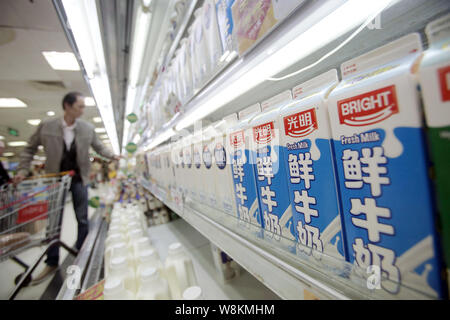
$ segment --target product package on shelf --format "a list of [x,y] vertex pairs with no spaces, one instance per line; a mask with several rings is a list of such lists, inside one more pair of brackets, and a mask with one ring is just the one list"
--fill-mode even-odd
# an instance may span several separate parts
[[290,251],[295,252],[295,234],[285,166],[284,155],[280,147],[280,141],[281,127],[278,116],[281,107],[289,103],[292,99],[291,91],[289,90],[275,96],[268,100],[261,103],[262,112],[258,114],[251,120],[250,125],[252,127],[251,138],[251,152],[254,156],[254,168],[259,197],[259,205],[262,217],[262,225],[264,229],[264,239],[271,239],[281,244]]
[[422,51],[419,34],[410,34],[341,65],[343,80],[329,95],[328,104],[342,206],[346,245],[355,273],[367,277],[369,270],[381,270],[381,289],[397,298],[443,297],[442,268],[435,224],[436,220],[428,174],[427,147],[425,143],[417,78],[414,72]]
[[227,214],[235,216],[236,214],[236,204],[234,199],[233,178],[231,167],[231,158],[226,146],[229,128],[237,124],[237,114],[232,114],[219,121],[214,127],[217,133],[217,134],[214,140],[213,151],[214,149],[214,163],[216,174],[215,192],[218,197],[219,204],[218,207]]
[[192,144],[192,139],[193,135],[191,133],[182,139],[183,149],[183,160],[182,167],[184,173],[183,178],[184,179],[183,184],[183,193],[185,197],[190,196],[190,192],[193,186],[194,188],[193,176],[194,170],[193,172],[192,149],[193,145]]
[[232,17],[237,39],[239,55],[241,55],[251,48],[270,31],[275,27],[275,25],[284,19],[299,5],[306,0],[236,0],[232,6]]
[[223,57],[225,58],[233,52],[237,52],[238,48],[231,7],[236,0],[216,0],[216,9],[217,19],[219,30],[223,51]]
[[205,128],[203,132],[202,153],[202,157],[204,168],[204,175],[200,178],[203,183],[202,203],[208,206],[215,208],[217,207],[217,201],[215,191],[215,187],[216,179],[215,172],[213,166],[213,139],[215,135],[214,127],[210,125]]
[[202,20],[205,33],[205,40],[208,53],[206,57],[210,60],[209,62],[210,68],[209,72],[208,77],[211,77],[214,72],[217,68],[219,60],[223,53],[222,48],[219,32],[216,13],[216,8],[213,0],[205,0],[202,9],[203,15]]
[[193,180],[194,186],[191,191],[192,197],[192,201],[197,202],[201,201],[200,195],[204,188],[202,178],[204,175],[205,168],[202,162],[202,157],[203,137],[201,132],[197,132],[199,133],[194,133],[194,137],[192,142],[193,146],[193,174],[194,172]]
[[295,235],[298,242],[297,253],[311,255],[318,259],[323,258],[322,254],[343,260],[345,259],[339,202],[334,166],[334,157],[331,144],[331,132],[326,102],[325,100],[330,90],[338,84],[337,70],[333,69],[297,86],[292,90],[294,101],[281,108],[280,113],[280,140],[283,151],[293,217]]
[[[259,205],[259,199],[254,167],[254,156],[251,150],[252,132],[250,122],[254,116],[260,113],[260,106],[259,103],[242,110],[239,114],[239,122],[230,129],[230,133],[228,141],[229,145],[228,149],[231,155],[231,168],[233,176],[233,185],[238,217],[241,223],[250,229],[255,229],[256,235],[262,237],[262,232],[263,223]],[[252,225],[257,228],[252,228]]]
[[426,28],[426,32],[430,46],[425,53],[420,66],[419,73],[425,112],[426,121],[428,128],[428,135],[431,146],[432,159],[434,167],[435,177],[434,177],[438,203],[438,210],[440,214],[442,229],[443,246],[447,269],[447,278],[450,279],[450,161],[450,14],[430,23]]
[[195,87],[196,90],[200,89],[207,76],[210,72],[211,68],[210,61],[207,57],[208,53],[204,27],[203,28],[203,23],[202,8],[197,8],[194,12],[195,19],[192,26],[193,37],[194,43],[194,51],[196,62],[196,66],[199,70],[196,72]]

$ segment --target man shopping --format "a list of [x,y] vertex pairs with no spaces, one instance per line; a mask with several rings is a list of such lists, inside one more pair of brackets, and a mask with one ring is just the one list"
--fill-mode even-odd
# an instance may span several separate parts
[[[79,119],[82,115],[85,107],[83,94],[76,92],[70,92],[63,97],[62,105],[64,112],[63,118],[52,119],[41,122],[36,131],[28,141],[28,145],[22,152],[17,174],[14,178],[15,183],[22,181],[28,174],[31,162],[39,146],[43,145],[46,157],[45,168],[46,173],[57,173],[71,170],[75,171],[70,188],[72,196],[73,205],[78,225],[78,231],[76,245],[76,249],[80,249],[88,233],[88,194],[87,185],[89,181],[90,161],[89,149],[91,145],[97,153],[106,158],[113,160],[119,160],[120,156],[116,156],[103,145],[96,135],[93,125],[83,120]],[[59,260],[59,246],[55,245],[48,250],[46,266],[40,275],[33,280],[32,284],[37,284],[43,281],[58,268]]]

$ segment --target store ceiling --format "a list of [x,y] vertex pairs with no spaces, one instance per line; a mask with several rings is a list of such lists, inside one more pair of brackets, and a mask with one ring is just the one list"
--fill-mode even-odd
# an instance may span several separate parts
[[[27,104],[28,108],[0,108],[0,135],[5,137],[4,142],[28,140],[37,127],[27,124],[27,119],[48,119],[47,112],[52,110],[56,113],[55,117],[62,116],[61,99],[69,91],[79,91],[86,95],[90,96],[90,92],[83,78],[81,71],[57,71],[52,69],[42,54],[41,51],[56,51],[67,52],[72,51],[64,33],[54,7],[51,1],[21,0],[1,0],[0,5],[0,97],[13,97],[18,98]],[[92,118],[100,116],[97,107],[86,107],[84,119],[93,123]],[[6,146],[5,152],[12,152],[16,155],[7,159],[14,161],[24,147],[12,147]],[[18,130],[20,135],[15,137],[8,134],[8,127]],[[96,127],[103,127],[103,123],[96,123]]]

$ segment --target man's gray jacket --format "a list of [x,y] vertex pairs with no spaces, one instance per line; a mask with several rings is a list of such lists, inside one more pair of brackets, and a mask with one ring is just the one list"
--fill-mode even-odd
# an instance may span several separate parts
[[[30,165],[37,150],[38,146],[42,145],[46,156],[45,169],[46,173],[56,173],[60,172],[60,166],[64,150],[64,135],[63,131],[62,118],[57,118],[41,122],[36,131],[30,138],[27,146],[22,153],[18,168],[18,172],[26,176],[29,172]],[[77,157],[77,162],[82,180],[85,186],[88,182],[91,163],[90,160],[89,150],[91,146],[97,153],[106,158],[113,159],[114,155],[98,138],[95,132],[95,127],[91,124],[81,119],[77,119],[75,129],[75,138]]]

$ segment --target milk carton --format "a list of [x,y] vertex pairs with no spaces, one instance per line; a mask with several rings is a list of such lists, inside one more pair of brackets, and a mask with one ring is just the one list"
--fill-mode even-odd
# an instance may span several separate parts
[[412,73],[422,50],[419,34],[410,34],[380,48],[344,63],[341,67],[343,80],[329,96],[328,104],[342,204],[342,210],[347,248],[350,262],[354,263],[355,271],[367,276],[370,270],[381,270],[381,288],[399,298],[418,298],[417,291],[439,298],[442,294],[441,270],[428,172],[427,151],[423,135],[419,96],[417,90],[417,79]]
[[237,211],[237,215],[240,221],[244,223],[247,227],[255,226],[260,229],[256,232],[259,236],[263,223],[259,206],[259,199],[254,167],[254,157],[250,145],[252,137],[250,122],[260,111],[260,104],[255,104],[243,110],[239,113],[239,121],[237,125],[233,126],[230,130],[230,134],[227,143],[229,143],[228,150],[230,150],[231,160],[231,168],[233,176],[233,185]]
[[200,201],[200,191],[203,190],[203,186],[202,179],[205,173],[205,169],[202,163],[202,132],[194,133],[193,144],[193,187],[191,191],[192,200],[196,202]]
[[213,163],[213,137],[215,136],[215,132],[214,127],[210,125],[204,129],[203,135],[202,148],[202,156],[203,164],[205,169],[202,178],[203,185],[202,202],[207,205],[216,208],[217,206],[217,196],[215,192],[215,177]]
[[184,166],[183,145],[183,139],[179,139],[179,140],[173,143],[173,156],[176,161],[175,168],[176,193],[177,196],[181,196],[183,193],[185,180],[184,179],[185,174],[184,170],[185,164]]
[[438,202],[438,209],[441,217],[444,252],[448,271],[450,268],[450,167],[450,14],[430,23],[426,28],[426,32],[430,45],[429,49],[426,51],[420,66],[419,73],[428,131],[429,140],[431,144],[431,150],[435,173],[435,179]]
[[209,58],[210,74],[214,72],[218,64],[218,62],[222,54],[222,47],[221,40],[219,34],[216,12],[216,8],[213,0],[205,0],[203,7],[203,15],[202,20],[205,33],[205,38],[206,46],[208,51],[207,58]]
[[280,108],[284,105],[292,100],[291,92],[288,90],[262,103],[262,112],[254,117],[250,124],[252,128],[252,152],[255,156],[254,167],[259,196],[259,203],[262,219],[263,226],[265,231],[264,236],[265,239],[273,239],[277,241],[287,242],[288,246],[295,250],[294,242],[295,238],[294,226],[293,222],[285,167],[284,154],[280,150],[280,122],[278,118]]
[[233,52],[237,51],[237,42],[236,35],[234,31],[234,27],[231,8],[235,0],[216,0],[216,9],[217,19],[222,46],[223,50],[225,56]]
[[231,215],[236,215],[236,204],[234,200],[233,179],[231,167],[231,160],[230,155],[226,147],[228,129],[232,126],[236,125],[237,121],[237,114],[231,114],[214,125],[214,129],[216,130],[216,135],[213,144],[214,163],[213,166],[215,170],[214,176],[215,178],[215,193],[219,202],[218,207],[224,212]]
[[183,193],[185,197],[192,197],[190,192],[194,186],[193,183],[193,170],[192,149],[193,147],[192,142],[193,135],[189,134],[189,135],[185,137],[182,141],[183,145],[183,161],[182,165],[184,173],[184,180]]
[[202,8],[197,8],[194,12],[195,19],[193,23],[193,35],[196,65],[200,69],[195,74],[196,78],[195,81],[196,89],[200,88],[210,71],[211,70],[210,61],[207,57],[208,51],[205,36],[205,31],[203,26],[202,17]]
[[280,144],[282,148],[289,190],[289,195],[292,207],[295,236],[299,244],[297,251],[320,258],[322,253],[343,260],[345,256],[341,228],[341,219],[339,207],[339,200],[334,170],[334,159],[331,143],[331,132],[325,99],[330,91],[338,82],[337,71],[333,69],[292,89],[294,101],[283,107],[280,111]]

